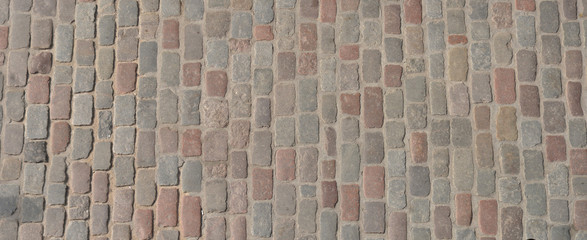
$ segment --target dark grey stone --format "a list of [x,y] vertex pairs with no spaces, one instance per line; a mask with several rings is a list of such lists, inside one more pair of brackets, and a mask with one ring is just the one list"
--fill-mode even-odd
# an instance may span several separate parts
[[409,174],[410,193],[412,196],[427,197],[430,193],[430,173],[428,167],[418,166],[411,166],[408,172]]

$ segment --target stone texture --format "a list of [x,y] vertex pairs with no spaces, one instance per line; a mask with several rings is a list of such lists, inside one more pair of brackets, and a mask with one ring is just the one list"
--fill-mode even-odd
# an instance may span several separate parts
[[108,239],[198,239],[226,239],[264,238],[309,240],[314,239],[585,239],[587,227],[585,221],[587,186],[586,168],[587,125],[584,118],[582,27],[586,1],[566,0],[562,1],[410,0],[401,1],[353,0],[77,0],[0,0],[0,59],[1,141],[0,182],[0,239]]

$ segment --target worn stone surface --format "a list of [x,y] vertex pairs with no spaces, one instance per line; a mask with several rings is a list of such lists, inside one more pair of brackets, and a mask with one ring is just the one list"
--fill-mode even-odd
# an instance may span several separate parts
[[314,239],[587,239],[586,203],[580,199],[587,195],[586,130],[582,39],[586,1],[520,0],[513,1],[461,0],[339,0],[0,0],[0,121],[0,230],[0,239],[131,239],[229,239],[264,238],[309,240]]

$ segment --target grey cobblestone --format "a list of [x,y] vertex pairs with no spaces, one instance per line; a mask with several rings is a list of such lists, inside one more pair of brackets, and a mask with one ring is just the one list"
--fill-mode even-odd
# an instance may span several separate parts
[[461,10],[448,10],[447,13],[447,32],[450,34],[462,34],[466,32],[465,17],[465,13]]
[[587,125],[585,121],[585,120],[578,118],[576,119],[570,119],[569,122],[569,141],[571,145],[571,146],[579,148],[581,147],[585,147],[587,144]]
[[254,203],[252,210],[253,220],[252,233],[254,236],[261,237],[267,237],[271,236],[272,222],[271,224],[272,210],[272,205],[269,203]]
[[156,174],[154,169],[138,169],[136,177],[135,194],[136,204],[144,206],[152,206],[156,199],[157,188],[155,178]]
[[388,204],[391,208],[396,209],[398,210],[403,209],[407,206],[406,197],[406,185],[405,181],[401,180],[393,180],[389,182],[388,195]]
[[115,28],[116,24],[115,17],[114,15],[104,15],[106,16],[99,17],[98,24],[98,34],[99,38],[98,43],[103,46],[109,46],[114,44],[115,37],[116,35]]
[[535,45],[536,41],[535,22],[535,18],[532,16],[518,16],[517,19],[516,24],[518,25],[517,32],[517,39],[519,44],[524,47],[532,47]]
[[446,204],[450,202],[450,183],[448,180],[444,179],[436,179],[438,180],[434,180],[432,187],[433,191],[433,197],[432,199],[435,204]]
[[77,94],[73,96],[72,107],[72,121],[73,125],[80,126],[89,125],[92,123],[93,113],[93,96],[88,94]]
[[[239,82],[245,82],[249,81],[251,74],[251,59],[250,55],[240,54],[235,54],[232,59],[233,63],[232,81]],[[273,60],[268,60],[271,61]]]
[[23,174],[24,179],[23,183],[23,187],[22,192],[29,194],[43,194],[44,183],[45,179],[45,172],[46,168],[45,165],[36,163],[29,163],[25,164],[24,163]]
[[99,114],[98,119],[99,123],[98,130],[98,138],[101,139],[105,139],[109,138],[112,134],[112,112],[110,111],[100,111]]
[[46,106],[38,105],[34,105],[27,108],[26,117],[26,139],[46,139],[48,135],[49,108]]
[[[97,76],[102,80],[110,79],[113,73],[114,69],[114,49],[110,48],[100,48],[98,52],[97,63]],[[69,73],[71,79],[71,72],[70,74]]]
[[411,205],[410,212],[410,222],[415,223],[425,223],[429,221],[430,219],[430,203],[428,199],[413,199],[410,204]]
[[95,16],[97,7],[95,3],[88,2],[76,4],[75,17],[76,26],[75,37],[83,39],[90,39],[95,37]]
[[139,74],[145,74],[151,72],[156,72],[157,70],[157,56],[158,50],[157,43],[155,42],[141,42],[139,45]]
[[127,126],[135,124],[135,110],[136,104],[134,95],[119,95],[114,98],[114,126]]
[[[155,100],[140,100],[137,105],[137,114],[136,112],[137,125],[139,128],[152,129],[156,128],[157,121],[156,110],[157,104]],[[130,115],[134,115],[134,112],[126,113],[122,114]],[[134,102],[134,97],[133,100]]]
[[525,172],[525,176],[527,180],[533,180],[544,179],[544,169],[543,156],[541,152],[534,150],[524,150],[522,155],[523,155],[524,160]]
[[506,177],[504,178],[500,178],[499,181],[499,196],[500,202],[506,203],[515,204],[519,203],[522,199],[522,192],[520,184],[520,180],[515,177]]
[[443,54],[431,54],[429,60],[429,69],[430,77],[435,79],[438,78],[443,78],[444,76],[444,58]]
[[85,128],[77,128],[73,130],[72,143],[73,150],[70,156],[75,160],[88,158],[93,148],[93,140],[94,142],[93,134],[93,130]]
[[488,196],[494,193],[496,188],[495,183],[496,176],[496,172],[495,170],[487,169],[482,169],[478,171],[477,182],[477,193],[482,196]]
[[486,70],[490,68],[491,66],[491,52],[490,45],[487,43],[473,43],[471,46],[471,53],[472,57],[473,69],[478,70]]
[[114,137],[113,152],[117,154],[133,154],[134,152],[135,138],[135,128],[131,127],[119,127],[115,129]]
[[559,15],[558,4],[553,1],[546,1],[540,3],[539,7],[540,13],[540,30],[547,33],[556,33],[559,29]]
[[[185,37],[192,40],[184,43],[185,47],[184,58],[187,60],[191,60],[202,59],[203,55],[203,35],[201,25],[191,24],[185,27]],[[188,2],[186,5],[186,10],[190,5]],[[203,0],[195,0],[197,1],[201,1]],[[203,10],[202,13],[203,15]]]
[[179,180],[178,177],[179,172],[178,167],[178,158],[174,156],[165,156],[161,157],[157,160],[159,168],[157,170],[157,184],[163,186],[172,186],[177,185]]

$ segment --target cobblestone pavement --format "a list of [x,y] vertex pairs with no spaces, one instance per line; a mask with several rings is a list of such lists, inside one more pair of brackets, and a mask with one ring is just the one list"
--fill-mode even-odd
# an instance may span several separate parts
[[587,0],[563,0],[320,0],[0,0],[0,154],[0,239],[297,239],[301,240],[322,239],[587,239],[587,101],[583,60],[587,29]]

